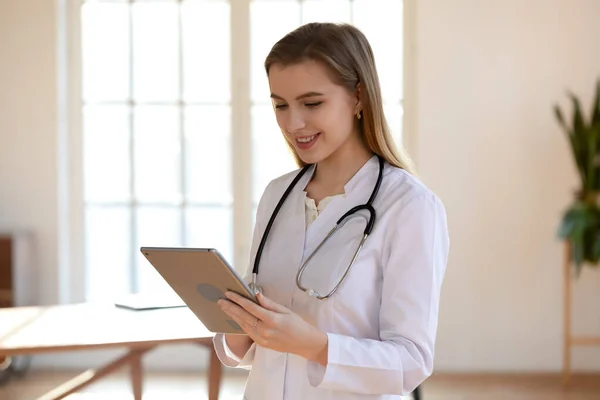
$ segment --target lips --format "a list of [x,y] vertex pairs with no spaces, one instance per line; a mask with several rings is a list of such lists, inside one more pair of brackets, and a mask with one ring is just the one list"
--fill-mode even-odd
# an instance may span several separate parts
[[315,139],[316,138],[318,134],[314,134],[316,135],[309,136],[297,137],[296,140],[297,142],[302,143],[308,143]]
[[313,146],[317,141],[319,138],[321,133],[320,132],[310,136],[305,136],[297,137],[295,138],[296,146],[300,149],[304,150],[309,148]]

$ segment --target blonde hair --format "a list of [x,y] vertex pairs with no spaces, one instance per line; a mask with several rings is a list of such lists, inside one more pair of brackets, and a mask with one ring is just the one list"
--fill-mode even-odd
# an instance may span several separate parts
[[[335,82],[345,87],[352,93],[359,87],[359,95],[362,105],[362,117],[359,121],[364,142],[369,149],[392,165],[414,174],[413,164],[401,145],[394,143],[384,112],[380,84],[372,49],[365,35],[358,29],[350,24],[324,23],[313,22],[300,26],[280,39],[272,48],[264,63],[267,76],[271,66],[276,63],[288,65],[310,60],[322,63],[329,69]],[[292,145],[288,143],[298,166],[302,167],[306,165],[298,156]]]

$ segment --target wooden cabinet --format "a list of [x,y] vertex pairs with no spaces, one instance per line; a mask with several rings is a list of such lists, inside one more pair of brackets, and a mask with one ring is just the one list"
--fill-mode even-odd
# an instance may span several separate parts
[[[0,308],[35,305],[36,293],[35,285],[37,281],[33,273],[34,263],[32,240],[29,234],[21,232],[0,232]],[[31,356],[21,357],[7,357],[0,354],[0,384],[4,383],[13,375],[23,374],[29,367],[31,360]]]
[[0,232],[0,307],[10,307],[34,305],[35,293],[34,286],[36,282],[35,278],[32,273],[33,263],[32,244],[30,235],[26,233],[20,232],[14,233]]
[[13,241],[11,236],[5,235],[0,236],[0,307],[10,307],[14,306],[13,289]]

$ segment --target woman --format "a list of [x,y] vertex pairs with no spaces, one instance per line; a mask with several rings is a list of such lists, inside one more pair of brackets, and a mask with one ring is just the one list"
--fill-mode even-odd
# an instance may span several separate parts
[[[362,33],[352,26],[326,23],[311,23],[294,30],[275,44],[265,62],[276,119],[299,165],[306,168],[279,209],[263,247],[257,282],[264,294],[258,294],[260,306],[230,292],[220,303],[223,310],[242,327],[246,335],[215,335],[214,344],[220,359],[225,366],[251,369],[244,394],[246,400],[367,399],[397,399],[399,395],[409,393],[429,376],[432,370],[441,286],[446,267],[449,245],[445,210],[439,199],[410,172],[410,163],[395,148],[385,121],[378,78],[371,48]],[[251,252],[252,265],[269,220],[280,199],[299,171],[294,171],[270,182],[259,203]],[[363,208],[351,218],[309,258],[338,220],[353,207],[367,203],[373,192],[382,166],[382,179],[372,204],[376,217],[373,228],[353,264],[352,260],[367,225],[369,212]],[[330,297],[320,298],[331,293],[352,263],[351,269]],[[249,283],[253,275],[250,267],[244,278]],[[297,272],[309,257],[298,282]]]

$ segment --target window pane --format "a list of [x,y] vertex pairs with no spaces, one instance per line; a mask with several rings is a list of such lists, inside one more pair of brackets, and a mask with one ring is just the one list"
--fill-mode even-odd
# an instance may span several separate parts
[[180,150],[179,111],[175,106],[141,106],[136,108],[134,116],[135,136],[135,192],[137,200],[141,202],[153,202],[160,201],[181,202],[180,185],[180,175],[181,171]]
[[252,159],[253,161],[252,180],[253,202],[258,202],[268,182],[279,176],[297,169],[293,156],[287,145],[284,137],[276,122],[272,106],[270,105],[255,105],[252,110]]
[[315,22],[351,22],[351,11],[350,0],[304,0],[302,8],[302,23]]
[[192,207],[186,210],[186,227],[187,237],[186,246],[206,248],[210,247],[215,248],[221,253],[233,267],[234,262],[233,247],[233,224],[232,209],[229,207]]
[[384,111],[394,139],[398,146],[402,145],[402,135],[403,113],[403,109],[402,105],[398,104],[384,104]]
[[136,231],[137,241],[134,251],[138,270],[139,284],[139,291],[149,293],[173,293],[168,285],[139,251],[140,247],[145,246],[168,247],[181,247],[183,244],[181,238],[181,209],[174,207],[140,207],[137,211]]
[[384,101],[397,103],[402,99],[403,83],[403,13],[402,0],[378,0],[375,7],[373,0],[354,0],[353,15],[355,25],[366,35],[373,49],[379,74]]
[[123,101],[129,98],[129,43],[127,39],[129,35],[129,4],[107,3],[85,3],[81,8],[82,61],[83,99],[87,101],[98,101],[102,100]]
[[134,96],[136,101],[174,101],[179,98],[178,53],[178,4],[169,2],[136,2],[133,6],[133,25],[134,81]]
[[131,243],[130,238],[130,210],[125,207],[89,207],[85,209],[85,240],[86,250],[85,254],[87,282],[86,299],[90,301],[103,300],[125,294],[130,292]]
[[300,9],[299,2],[294,0],[261,1],[255,0],[251,2],[251,18],[250,22],[251,36],[250,46],[251,78],[251,98],[253,102],[269,102],[270,93],[268,83],[263,65],[266,57],[274,44],[282,37],[290,31],[296,28],[300,22]]
[[121,202],[128,201],[130,197],[130,155],[129,114],[127,106],[86,106],[83,111],[83,138],[84,150],[83,155],[85,200],[95,202]]
[[231,165],[230,106],[194,106],[186,108],[185,121],[185,139],[187,200],[192,202],[228,204],[232,203]]
[[184,62],[184,97],[186,101],[223,102],[230,102],[230,7],[228,1],[185,1],[182,6],[182,11]]

